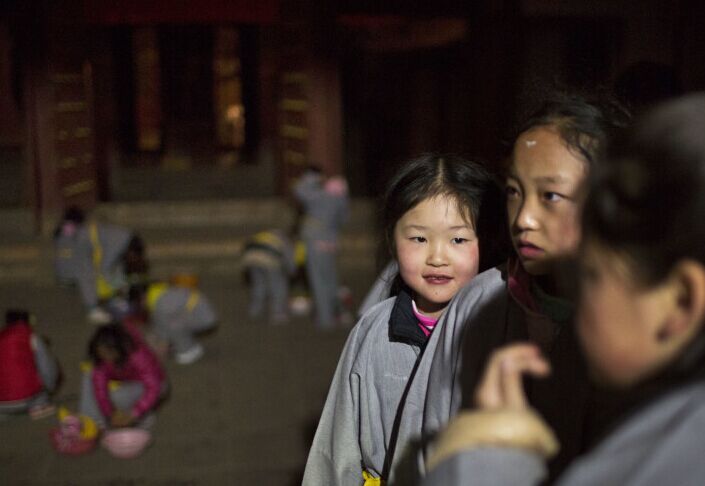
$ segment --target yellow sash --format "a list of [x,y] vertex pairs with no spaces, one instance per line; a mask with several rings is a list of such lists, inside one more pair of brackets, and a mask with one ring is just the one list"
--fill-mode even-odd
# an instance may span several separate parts
[[[146,305],[149,312],[153,312],[157,302],[162,295],[166,292],[169,286],[167,283],[156,283],[149,286],[146,293]],[[193,311],[200,299],[199,291],[191,290],[187,301],[185,305],[186,310],[189,312]]]
[[366,486],[384,486],[384,482],[381,478],[372,476],[372,475],[365,470],[364,471],[363,469],[362,474],[364,481],[363,485]]
[[297,241],[295,244],[294,256],[295,262],[297,267],[301,267],[305,264],[306,258],[306,247],[304,241]]
[[146,294],[146,305],[149,312],[153,312],[155,307],[158,300],[167,289],[169,284],[163,283],[157,283],[149,285]]
[[102,260],[102,248],[99,241],[97,224],[95,222],[91,222],[89,226],[89,235],[93,250],[92,257],[94,267],[96,275],[97,295],[102,300],[112,297],[114,293],[114,289],[105,278],[102,274],[100,267]]
[[270,232],[264,231],[255,234],[252,238],[252,241],[265,245],[268,245],[278,249],[282,248],[282,240],[276,235]]

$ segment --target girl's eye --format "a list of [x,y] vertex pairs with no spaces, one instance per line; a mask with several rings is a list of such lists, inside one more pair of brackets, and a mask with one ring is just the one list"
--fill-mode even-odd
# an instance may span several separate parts
[[415,237],[411,237],[410,240],[418,243],[422,243],[426,242],[426,238],[424,237],[417,236]]
[[456,237],[451,240],[454,244],[460,244],[464,243],[468,241],[468,239],[460,237]]
[[565,197],[560,194],[555,192],[548,191],[543,193],[543,199],[550,202],[555,202],[560,200],[564,198]]
[[518,189],[512,186],[505,186],[505,193],[508,198],[512,198],[516,197],[520,194],[519,193]]

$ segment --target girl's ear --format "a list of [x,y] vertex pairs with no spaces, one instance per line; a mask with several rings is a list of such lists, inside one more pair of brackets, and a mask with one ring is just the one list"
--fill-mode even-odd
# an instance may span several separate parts
[[705,266],[694,260],[684,260],[676,265],[669,278],[673,294],[672,310],[658,331],[657,339],[663,342],[670,341],[674,343],[686,342],[701,329],[705,320]]

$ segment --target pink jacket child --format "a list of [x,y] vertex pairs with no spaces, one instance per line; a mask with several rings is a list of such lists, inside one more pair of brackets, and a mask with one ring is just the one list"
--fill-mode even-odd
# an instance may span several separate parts
[[115,427],[134,425],[148,427],[153,423],[152,411],[156,408],[167,389],[166,377],[157,357],[145,342],[137,329],[129,325],[110,324],[98,328],[89,344],[89,354],[95,364],[91,373],[84,373],[81,395],[80,412],[93,418],[102,427],[109,425]]

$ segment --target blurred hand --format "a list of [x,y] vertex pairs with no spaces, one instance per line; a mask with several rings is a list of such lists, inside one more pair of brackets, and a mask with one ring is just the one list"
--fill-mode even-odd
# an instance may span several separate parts
[[475,404],[480,409],[510,409],[523,410],[529,408],[522,384],[522,377],[525,373],[537,377],[543,377],[550,374],[550,365],[544,358],[536,345],[525,343],[506,346],[494,352],[489,360],[482,379],[475,392]]
[[113,427],[125,427],[131,425],[134,421],[134,419],[130,413],[120,410],[116,410],[111,417],[110,422]]

